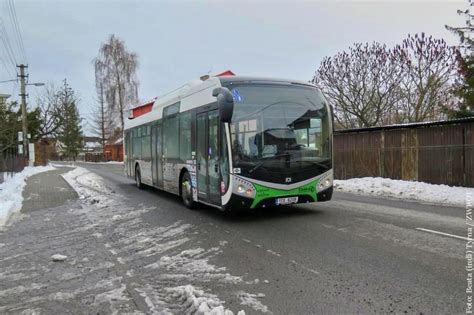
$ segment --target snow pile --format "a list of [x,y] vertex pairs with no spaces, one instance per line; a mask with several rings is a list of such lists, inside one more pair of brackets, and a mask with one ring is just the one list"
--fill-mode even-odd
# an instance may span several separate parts
[[[185,285],[166,289],[170,294],[171,297],[180,302],[186,309],[184,313],[188,314],[205,315],[233,315],[234,313],[229,310],[224,308],[223,303],[214,295],[206,293],[202,290],[197,289],[191,285]],[[242,310],[237,313],[237,315],[245,315],[245,312]]]
[[220,252],[218,247],[207,250],[207,251],[201,248],[197,248],[185,250],[173,256],[163,256],[157,264],[149,266],[150,268],[163,267],[168,271],[160,276],[164,279],[169,279],[191,281],[189,280],[196,281],[204,279],[208,281],[213,280],[225,283],[237,283],[242,282],[242,277],[234,276],[226,272],[226,267],[217,267],[209,263],[209,259]]
[[67,258],[67,256],[59,254],[55,254],[51,256],[52,261],[57,262],[61,262],[66,260]]
[[51,170],[54,170],[55,168],[49,165],[48,166],[26,167],[22,172],[16,173],[13,177],[9,177],[4,183],[0,184],[0,227],[6,224],[8,219],[12,213],[21,209],[23,201],[22,193],[24,188],[26,184],[26,179],[32,175]]
[[244,305],[248,306],[257,311],[264,313],[268,312],[268,307],[262,304],[257,298],[261,298],[265,297],[265,294],[261,293],[257,294],[252,294],[242,291],[237,293],[241,301],[241,304]]
[[13,177],[14,173],[12,172],[0,172],[0,183],[2,183],[8,180],[9,178]]
[[466,201],[466,197],[469,193],[474,195],[474,188],[454,187],[443,185],[437,185],[420,182],[416,182],[375,177],[366,177],[362,178],[356,178],[345,180],[334,180],[334,188],[339,191],[367,195],[371,195],[396,198],[398,199],[413,200],[438,204],[460,206],[464,206]]
[[74,188],[74,189],[78,194],[80,199],[90,204],[97,204],[106,205],[109,203],[114,202],[106,195],[111,194],[111,192],[104,183],[101,177],[91,172],[84,168],[80,167],[76,167],[75,169],[61,176]]

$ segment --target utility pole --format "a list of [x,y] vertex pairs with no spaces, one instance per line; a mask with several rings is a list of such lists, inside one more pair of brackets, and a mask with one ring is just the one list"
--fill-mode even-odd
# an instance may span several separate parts
[[20,69],[20,73],[18,76],[20,79],[20,88],[21,94],[18,95],[21,96],[21,104],[22,122],[23,144],[23,153],[25,158],[29,161],[29,157],[28,136],[28,123],[27,119],[26,90],[26,81],[27,75],[25,74],[25,70],[29,66],[22,64],[16,66]]

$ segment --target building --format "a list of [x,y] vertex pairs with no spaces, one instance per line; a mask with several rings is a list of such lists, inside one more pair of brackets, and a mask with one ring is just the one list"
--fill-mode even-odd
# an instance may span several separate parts
[[0,92],[0,105],[4,105],[5,104],[7,100],[11,95],[7,94],[1,94]]

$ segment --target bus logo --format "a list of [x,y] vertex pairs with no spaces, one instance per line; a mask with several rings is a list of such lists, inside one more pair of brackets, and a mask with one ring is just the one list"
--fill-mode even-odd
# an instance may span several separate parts
[[292,178],[291,177],[287,177],[286,179],[285,177],[285,182],[287,183],[291,183],[292,182]]

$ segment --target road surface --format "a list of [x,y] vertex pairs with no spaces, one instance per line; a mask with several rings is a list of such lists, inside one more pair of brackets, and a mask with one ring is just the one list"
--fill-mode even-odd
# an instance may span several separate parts
[[[77,163],[92,172],[64,168],[36,175],[29,179],[23,193],[25,199],[21,213],[0,234],[0,313],[157,313],[170,312],[174,314],[188,313],[223,306],[235,314],[242,309],[247,314],[351,314],[355,313],[440,314],[465,313],[467,305],[466,283],[466,234],[465,209],[354,195],[336,192],[331,202],[266,209],[233,214],[202,206],[195,210],[185,208],[178,197],[155,189],[138,190],[130,179],[123,176],[122,165]],[[62,262],[53,261],[51,257],[58,254],[68,257]],[[81,171],[67,180],[75,191],[61,178],[77,171]]]
[[147,221],[157,225],[179,221],[199,227],[197,234],[201,247],[214,247],[216,239],[227,244],[222,252],[214,257],[213,263],[218,266],[225,266],[230,274],[245,275],[245,279],[259,279],[256,290],[266,296],[261,301],[273,314],[348,313],[402,313],[433,314],[464,313],[466,308],[465,240],[435,233],[440,232],[465,237],[465,209],[367,197],[335,192],[332,202],[255,211],[250,213],[231,215],[205,207],[192,211],[183,207],[178,197],[152,189],[138,191],[129,179],[124,178],[121,165],[109,165],[81,164],[86,168],[100,175],[119,192],[130,199],[146,206],[156,206],[157,210],[147,214]]

